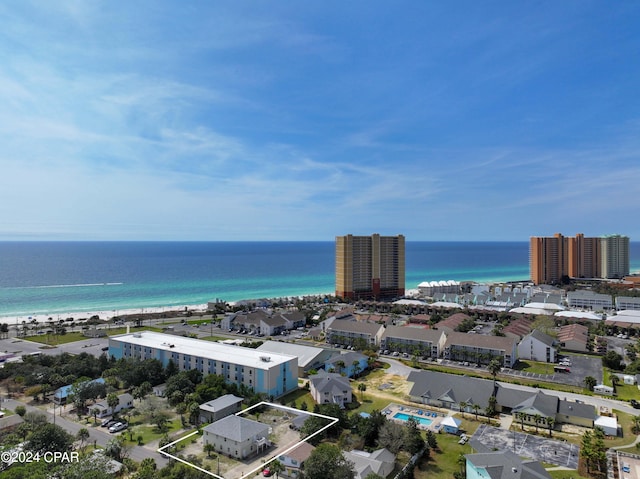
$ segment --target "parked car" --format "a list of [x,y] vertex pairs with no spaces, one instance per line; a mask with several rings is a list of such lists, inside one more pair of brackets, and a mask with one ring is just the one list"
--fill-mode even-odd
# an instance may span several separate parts
[[123,430],[127,428],[128,427],[126,423],[118,422],[117,423],[113,425],[109,428],[109,432],[112,433],[118,432]]
[[108,419],[104,419],[101,424],[101,427],[109,427],[118,422],[114,420],[109,418]]
[[640,409],[640,402],[634,399],[632,399],[631,398],[630,403],[634,409]]

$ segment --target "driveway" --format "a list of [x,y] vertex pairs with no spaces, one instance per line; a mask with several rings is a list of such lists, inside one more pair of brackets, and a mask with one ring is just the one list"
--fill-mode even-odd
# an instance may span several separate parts
[[417,369],[407,366],[401,362],[390,358],[380,356],[379,361],[389,364],[390,368],[386,369],[385,372],[386,374],[395,375],[401,376],[407,378],[411,371],[417,371]]

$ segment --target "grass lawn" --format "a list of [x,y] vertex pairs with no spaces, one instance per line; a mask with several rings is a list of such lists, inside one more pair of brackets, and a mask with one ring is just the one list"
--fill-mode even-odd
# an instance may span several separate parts
[[[640,400],[640,391],[637,385],[624,384],[621,379],[616,388],[616,398],[624,401],[628,401],[632,399]],[[604,367],[603,372],[603,384],[611,386],[611,381],[612,371]]]
[[307,410],[312,411],[315,403],[310,393],[307,389],[303,388],[299,388],[292,392],[281,398],[279,402],[286,406],[291,407],[293,402],[295,402],[296,408],[301,410],[301,404],[304,402],[307,406]]
[[468,444],[462,445],[458,445],[459,437],[457,436],[443,433],[437,435],[438,449],[435,451],[431,451],[430,457],[427,461],[424,458],[419,461],[414,472],[415,479],[451,479],[454,473],[461,470],[458,460],[461,454],[469,454],[474,452]]
[[48,334],[33,336],[26,338],[28,340],[34,342],[40,343],[46,345],[58,345],[89,339],[80,332],[69,332],[63,335],[58,335]]
[[[142,435],[142,443],[147,444],[152,441],[161,439],[164,436],[165,432],[159,432],[155,425],[143,424],[141,420],[135,420],[129,423],[129,429],[125,430],[122,434],[128,442],[138,443],[137,437]],[[176,432],[183,428],[180,418],[179,417],[168,423],[166,433],[170,436]],[[133,431],[133,441],[130,441],[131,433]]]
[[[83,332],[68,332],[63,335],[57,335],[49,334],[32,336],[25,338],[30,341],[52,346],[64,344],[79,341],[93,339],[95,338],[84,336]],[[126,333],[126,327],[118,327],[104,330],[108,336],[112,336]],[[130,328],[131,331],[150,330],[148,331],[162,332],[161,328],[145,326],[139,328],[133,327]]]
[[527,372],[539,374],[546,374],[550,375],[554,374],[554,365],[550,363],[531,361],[527,361],[519,360],[514,367],[515,370],[525,371]]
[[584,476],[579,475],[576,470],[557,470],[553,471],[547,471],[553,479],[591,479]]

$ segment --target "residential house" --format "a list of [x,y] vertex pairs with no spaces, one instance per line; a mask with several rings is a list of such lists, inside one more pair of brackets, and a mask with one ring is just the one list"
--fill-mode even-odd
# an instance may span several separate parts
[[[53,400],[56,405],[62,405],[66,404],[73,390],[74,385],[67,385],[57,389],[54,393]],[[105,385],[105,381],[104,378],[98,378],[93,380],[82,383],[79,387],[92,385],[94,384]]]
[[368,356],[354,351],[350,351],[342,354],[335,354],[325,362],[324,367],[325,371],[329,372],[333,371],[345,376],[351,378],[365,371],[368,367]]
[[333,344],[358,347],[358,349],[375,348],[379,346],[382,335],[384,331],[384,326],[376,323],[372,323],[335,319],[326,330],[326,343]]
[[119,402],[113,410],[108,404],[106,400],[99,401],[92,405],[88,407],[89,413],[90,415],[94,415],[94,411],[96,413],[96,417],[101,418],[113,415],[125,409],[129,409],[133,407],[133,401],[134,399],[132,395],[128,393],[124,393],[117,396]]
[[344,405],[352,402],[352,391],[349,379],[336,373],[328,373],[324,371],[319,371],[318,374],[309,377],[310,388],[310,392],[314,400],[319,404],[328,404],[333,403],[337,404],[344,409]]
[[235,396],[231,394],[226,394],[208,402],[204,403],[199,406],[200,414],[200,423],[208,423],[215,422],[229,415],[234,414],[240,411],[243,398]]
[[299,476],[304,463],[315,449],[315,447],[308,443],[302,442],[292,450],[286,453],[281,454],[278,458],[278,460],[284,467],[284,471],[279,474],[283,477],[296,478]]
[[518,345],[518,358],[550,363],[556,363],[556,342],[554,338],[536,329],[531,332],[522,339]]
[[465,455],[466,461],[466,479],[551,479],[551,476],[540,462],[532,460],[523,459],[514,453],[508,450],[501,451],[483,452]]
[[268,425],[236,415],[230,415],[213,423],[206,426],[203,430],[203,439],[205,444],[212,444],[216,452],[238,459],[244,459],[256,455],[270,445],[268,437],[270,429]]
[[153,385],[152,391],[154,396],[159,397],[164,397],[165,395],[166,387],[167,387],[166,383],[161,383],[161,384],[154,386]]
[[343,451],[343,457],[348,461],[353,463],[353,468],[355,472],[355,479],[364,479],[370,474],[375,474],[385,478],[394,470],[396,456],[385,448],[371,452],[367,452],[359,450]]

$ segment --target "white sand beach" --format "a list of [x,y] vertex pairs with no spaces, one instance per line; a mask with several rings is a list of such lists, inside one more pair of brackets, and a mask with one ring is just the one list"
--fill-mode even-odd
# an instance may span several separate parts
[[0,317],[0,323],[6,323],[10,325],[17,324],[38,322],[39,323],[46,323],[50,317],[54,321],[65,320],[70,317],[76,320],[88,319],[94,316],[98,316],[102,320],[109,320],[115,317],[123,316],[171,312],[182,312],[188,310],[197,313],[207,311],[207,304],[197,304],[195,305],[188,305],[157,307],[149,307],[117,310],[85,311],[73,311],[48,315],[12,316]]

